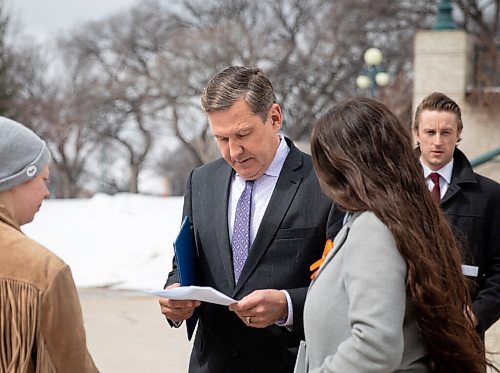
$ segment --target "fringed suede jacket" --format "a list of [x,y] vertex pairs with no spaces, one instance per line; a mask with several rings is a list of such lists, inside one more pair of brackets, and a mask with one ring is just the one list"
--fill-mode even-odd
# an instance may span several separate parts
[[69,267],[58,257],[23,234],[19,226],[4,207],[0,204],[0,372],[7,373],[98,372],[87,349],[81,309],[77,292]]

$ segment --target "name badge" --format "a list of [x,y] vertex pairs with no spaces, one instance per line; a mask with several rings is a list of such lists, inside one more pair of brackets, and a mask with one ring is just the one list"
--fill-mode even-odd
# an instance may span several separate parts
[[463,265],[462,266],[462,271],[465,276],[473,277],[477,277],[478,273],[478,268],[477,266]]

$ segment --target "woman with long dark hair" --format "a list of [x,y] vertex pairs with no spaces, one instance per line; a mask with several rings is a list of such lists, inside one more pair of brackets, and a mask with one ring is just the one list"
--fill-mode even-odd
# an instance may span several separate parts
[[335,203],[347,212],[344,226],[334,239],[333,245],[310,286],[304,310],[306,348],[299,355],[295,371],[322,372],[385,372],[400,371],[423,372],[485,372],[487,364],[482,343],[465,311],[470,303],[466,280],[461,271],[461,261],[458,246],[443,214],[435,204],[421,176],[421,168],[413,149],[410,133],[383,104],[370,99],[356,98],[334,107],[317,122],[312,135],[313,162],[323,190]]

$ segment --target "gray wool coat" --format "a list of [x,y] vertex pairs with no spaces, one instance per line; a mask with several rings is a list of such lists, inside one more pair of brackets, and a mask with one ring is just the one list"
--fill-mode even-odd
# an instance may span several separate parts
[[295,372],[347,372],[351,373],[388,372],[402,371],[409,372],[428,372],[425,363],[427,352],[422,338],[417,326],[413,307],[407,297],[405,284],[407,267],[397,249],[392,233],[372,212],[354,213],[334,239],[334,246],[327,256],[316,277],[311,284],[306,299],[304,310],[304,323],[306,344],[302,344],[296,366]]

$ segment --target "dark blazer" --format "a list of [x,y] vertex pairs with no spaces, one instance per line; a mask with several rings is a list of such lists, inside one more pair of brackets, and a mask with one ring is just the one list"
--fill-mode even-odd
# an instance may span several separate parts
[[[332,208],[332,203],[320,190],[310,157],[297,149],[290,140],[286,139],[291,149],[282,170],[237,285],[234,280],[227,216],[232,168],[222,159],[193,170],[188,179],[184,205],[184,214],[190,217],[199,263],[200,285],[212,287],[236,299],[240,299],[257,289],[276,289],[289,291],[293,306],[294,323],[291,331],[284,327],[273,325],[263,329],[247,327],[237,316],[226,307],[204,302],[197,310],[200,316],[188,372],[241,373],[292,372],[300,339],[304,339],[302,313],[310,277],[309,265],[320,257],[327,237],[333,237],[341,227],[341,215]],[[167,284],[179,282],[174,262],[174,267],[168,278]]]
[[464,264],[478,266],[478,273],[472,293],[472,309],[479,322],[478,328],[481,333],[485,331],[500,318],[500,185],[494,181],[473,172],[471,165],[465,155],[457,148],[454,153],[454,160],[451,183],[440,204],[448,218],[462,247],[464,260]]

